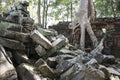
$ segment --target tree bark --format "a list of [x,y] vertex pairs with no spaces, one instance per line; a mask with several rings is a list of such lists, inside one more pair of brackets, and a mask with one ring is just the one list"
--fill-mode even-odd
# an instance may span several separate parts
[[93,0],[88,0],[88,17],[90,21],[93,21],[95,17],[95,11],[94,7]]
[[46,0],[46,5],[45,16],[45,28],[47,28],[47,23],[48,11],[49,4],[48,0]]
[[93,43],[93,46],[96,47],[98,43],[97,39],[94,33],[90,24],[90,20],[94,18],[94,10],[93,1],[91,0],[80,0],[80,4],[78,13],[76,14],[76,18],[75,19],[72,23],[72,28],[74,29],[79,26],[76,26],[77,23],[78,25],[79,23],[79,25],[81,29],[80,46],[83,51],[84,49],[85,51],[85,29],[86,29]]
[[46,0],[44,0],[43,12],[42,19],[42,24],[44,28],[45,24],[45,8],[46,10],[45,6],[46,2],[45,4]]
[[41,24],[41,9],[40,4],[41,6],[41,0],[38,0],[38,23]]
[[72,12],[73,9],[72,0],[70,1],[71,7],[71,22],[72,20],[73,10]]

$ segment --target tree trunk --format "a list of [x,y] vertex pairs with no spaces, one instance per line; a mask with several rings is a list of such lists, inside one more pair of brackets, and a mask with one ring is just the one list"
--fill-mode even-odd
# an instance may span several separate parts
[[38,23],[41,24],[41,9],[40,4],[41,6],[41,0],[38,0]]
[[93,0],[88,0],[88,17],[90,21],[93,21],[95,17],[95,11],[94,7]]
[[47,26],[47,22],[48,12],[49,2],[50,1],[46,0],[46,6],[45,17],[45,29]]
[[97,39],[91,27],[90,22],[91,19],[94,18],[94,10],[93,1],[91,0],[80,0],[80,3],[79,10],[74,21],[73,20],[72,25],[73,29],[75,29],[75,25],[77,28],[78,26],[77,27],[76,24],[80,24],[79,25],[81,29],[80,46],[83,51],[84,49],[85,51],[85,29],[86,29],[93,43],[94,48],[95,47],[99,44],[98,43]]
[[73,15],[72,11],[73,9],[72,0],[70,1],[71,7],[71,22],[72,20],[72,15]]
[[117,17],[116,16],[113,3],[114,3],[113,0],[110,0],[111,10],[112,8],[113,17]]
[[82,27],[85,25],[81,24],[81,33],[80,42],[80,46],[81,50],[86,50],[84,49],[85,47],[85,27]]
[[43,12],[42,21],[43,28],[45,25],[45,4],[46,0],[44,0]]

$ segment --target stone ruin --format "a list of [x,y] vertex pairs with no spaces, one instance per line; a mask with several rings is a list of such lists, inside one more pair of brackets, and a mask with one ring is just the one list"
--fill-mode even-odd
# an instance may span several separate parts
[[0,80],[120,80],[120,59],[116,58],[112,55],[105,55],[101,53],[101,51],[97,52],[96,50],[93,50],[89,53],[81,51],[80,49],[76,49],[74,46],[70,45],[68,40],[64,35],[58,34],[55,30],[49,29],[44,29],[34,24],[34,20],[30,17],[29,11],[27,11],[27,6],[28,8],[29,3],[25,1],[26,2],[20,2],[13,4],[13,5],[10,10],[3,12],[0,19]]

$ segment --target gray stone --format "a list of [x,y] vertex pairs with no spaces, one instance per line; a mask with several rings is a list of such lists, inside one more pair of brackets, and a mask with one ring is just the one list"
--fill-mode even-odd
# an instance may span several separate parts
[[3,47],[0,45],[0,80],[17,80],[17,74],[15,69],[11,61],[7,55]]
[[47,57],[52,55],[60,49],[64,47],[67,43],[66,42],[66,38],[59,38],[52,43],[53,47],[52,49],[47,52],[50,52],[46,55]]
[[73,59],[75,56],[70,55],[66,54],[62,54],[64,55],[60,55],[56,56],[56,60],[58,63],[65,60]]
[[46,53],[46,51],[42,46],[38,45],[35,49],[38,55],[40,56],[44,56]]
[[39,44],[45,48],[48,49],[52,48],[52,43],[45,37],[39,32],[40,31],[35,30],[31,33],[31,37],[33,40],[34,41],[38,44]]
[[20,79],[21,80],[41,80],[41,79],[37,73],[38,72],[34,71],[34,67],[30,65],[26,64],[22,63],[24,64],[19,65],[17,68],[17,72]]
[[28,33],[24,33],[13,31],[6,30],[2,29],[0,29],[0,36],[3,37],[16,40],[23,42],[30,42],[32,40],[30,38],[30,34]]
[[60,53],[67,54],[72,54],[74,52],[70,50],[65,48],[63,48],[59,50]]
[[54,72],[47,64],[42,64],[44,65],[40,65],[37,69],[38,70],[43,74],[43,76],[51,78],[55,78],[56,74]]
[[94,59],[92,59],[84,65],[94,65],[94,66],[98,64],[99,63],[95,60],[97,59],[92,58]]
[[16,50],[25,50],[25,45],[22,43],[18,41],[9,39],[3,38],[0,37],[0,44],[4,46],[5,47]]
[[41,58],[37,60],[34,65],[36,67],[40,67],[38,66],[42,65],[47,63]]
[[46,61],[49,66],[53,68],[56,68],[57,63],[57,59],[56,58],[58,57],[51,57],[47,58],[47,61]]
[[20,28],[20,25],[8,22],[5,22],[1,21],[0,24],[0,28],[2,29],[6,29],[10,28],[14,26],[18,28],[19,26]]
[[38,31],[45,36],[56,36],[57,34],[57,32],[49,29],[38,28]]
[[110,78],[110,80],[120,80],[120,78],[117,76],[111,75]]
[[21,52],[15,51],[15,53],[13,54],[15,62],[18,64],[25,63],[31,64],[31,62],[27,55],[25,53]]
[[76,72],[72,77],[72,78],[68,80],[105,80],[105,75],[101,70],[95,69],[91,67],[89,67],[84,70],[79,70],[77,74]]
[[65,54],[76,56],[79,55],[85,55],[86,53],[81,50],[77,49],[78,50],[70,50],[66,48],[63,48],[59,50],[60,53]]
[[119,72],[113,68],[111,67],[107,67],[108,72],[112,74],[120,77],[120,72]]
[[33,27],[34,21],[32,18],[28,17],[22,17],[21,22],[21,23],[24,27],[25,28],[28,30],[33,31],[35,27],[34,25]]
[[105,75],[105,79],[108,80],[110,79],[110,75],[111,75],[107,69],[108,68],[102,65],[99,65],[99,70],[103,71]]
[[115,63],[115,57],[112,55],[103,55],[104,58],[103,59],[102,63],[113,64]]
[[[70,67],[70,68],[68,68],[68,70],[66,71],[61,75],[60,80],[105,80],[105,74],[101,70],[96,69],[92,67],[85,67],[85,68],[81,68],[79,67],[80,65],[79,64],[74,64],[73,66]],[[76,65],[78,65],[76,66]],[[78,66],[78,67],[77,67]]]

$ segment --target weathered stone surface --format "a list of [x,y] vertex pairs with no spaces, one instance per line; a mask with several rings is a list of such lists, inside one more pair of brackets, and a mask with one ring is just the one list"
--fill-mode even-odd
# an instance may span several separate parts
[[30,38],[30,34],[28,33],[24,33],[13,31],[6,30],[2,29],[0,29],[0,36],[3,37],[16,40],[23,42],[30,42],[32,40]]
[[61,74],[61,76],[60,80],[105,80],[105,74],[100,70],[96,69],[92,67],[88,67],[82,68],[78,66],[82,66],[78,64],[75,64],[73,65],[66,70],[68,71],[65,71],[65,72]]
[[52,43],[45,37],[39,32],[40,31],[35,30],[31,33],[31,37],[33,40],[34,41],[38,44],[39,44],[45,48],[48,49],[52,48]]
[[7,54],[10,59],[14,58],[13,57],[12,52],[8,51],[6,51]]
[[67,54],[63,55],[65,54],[57,56],[56,55],[56,60],[58,63],[65,60],[69,60],[74,58],[76,56],[69,55]]
[[59,50],[59,53],[67,55],[77,56],[80,55],[86,55],[86,52],[83,51],[78,49],[76,50],[71,50],[67,48],[63,48]]
[[13,23],[5,22],[1,21],[0,24],[0,28],[2,29],[6,29],[10,28],[14,26],[18,27],[21,26]]
[[[28,8],[29,3],[25,1],[21,2],[19,2],[13,5],[9,11],[3,13],[0,17],[1,22],[0,23],[0,44],[4,46],[6,50],[6,52],[4,55],[4,51],[1,46],[0,51],[0,80],[12,80],[17,79],[15,68],[14,68],[10,59],[13,61],[15,66],[17,66],[17,64],[21,64],[17,67],[17,71],[19,76],[18,80],[111,80],[119,80],[120,75],[120,71],[119,66],[120,68],[120,63],[119,59],[116,63],[115,57],[102,54],[103,47],[103,43],[104,39],[102,39],[99,45],[94,49],[90,52],[91,48],[88,49],[87,52],[78,49],[77,50],[78,46],[73,46],[69,44],[67,38],[66,38],[62,35],[57,35],[57,32],[53,30],[49,29],[44,29],[37,27],[38,26],[34,24],[34,19],[30,18],[29,11],[27,11],[27,6]],[[100,67],[101,65],[100,64],[108,66],[106,67]],[[38,30],[33,30],[36,29]]]
[[103,71],[105,75],[105,79],[108,80],[109,80],[111,75],[105,66],[101,65],[99,66],[99,70]]
[[37,60],[34,65],[36,67],[40,67],[38,66],[42,65],[47,63],[41,58]]
[[74,75],[71,79],[68,80],[105,80],[105,75],[102,71],[95,69],[91,67],[88,67],[90,68],[87,68],[84,70],[77,71],[79,72],[75,74]]
[[3,38],[0,37],[0,44],[4,46],[5,47],[16,50],[25,50],[25,45],[22,43],[18,41],[9,39]]
[[95,60],[97,59],[92,58],[94,59],[92,59],[84,65],[88,65],[87,66],[91,65],[95,67],[98,67],[99,66],[97,61]]
[[113,64],[115,63],[115,57],[112,55],[103,55],[104,58],[103,59],[102,63],[106,63]]
[[59,38],[52,43],[53,47],[52,49],[48,51],[49,53],[45,56],[50,56],[54,54],[56,52],[67,44],[66,42],[66,38]]
[[43,76],[51,78],[55,78],[56,75],[55,75],[53,70],[46,64],[42,64],[44,65],[40,65],[38,68],[38,69],[43,75]]
[[17,74],[15,69],[11,61],[7,55],[3,47],[0,45],[0,80],[17,80]]
[[46,62],[47,62],[48,65],[53,68],[56,68],[57,63],[57,59],[56,58],[58,57],[49,57]]
[[31,62],[27,55],[24,53],[16,51],[13,55],[14,57],[14,59],[17,64],[26,63],[31,64]]
[[117,76],[115,76],[111,75],[110,80],[120,80],[120,78]]
[[22,63],[24,64],[19,65],[17,68],[17,72],[20,79],[21,80],[41,80],[41,79],[38,74],[34,71],[34,67],[30,65],[26,64]]
[[59,52],[65,54],[70,54],[74,52],[70,50],[65,48],[63,48],[59,50]]
[[108,72],[112,74],[120,77],[120,72],[119,72],[113,68],[112,67],[108,67],[107,70],[110,71]]
[[46,51],[42,46],[38,45],[35,49],[38,55],[40,56],[44,56],[46,53]]
[[69,66],[67,70],[63,73],[60,75],[60,80],[65,80],[63,79],[70,80],[70,76],[73,76],[71,74],[75,72],[74,70],[75,70],[73,65],[71,66]]
[[54,30],[47,29],[39,28],[38,27],[38,31],[45,36],[56,36],[57,34],[58,33]]

